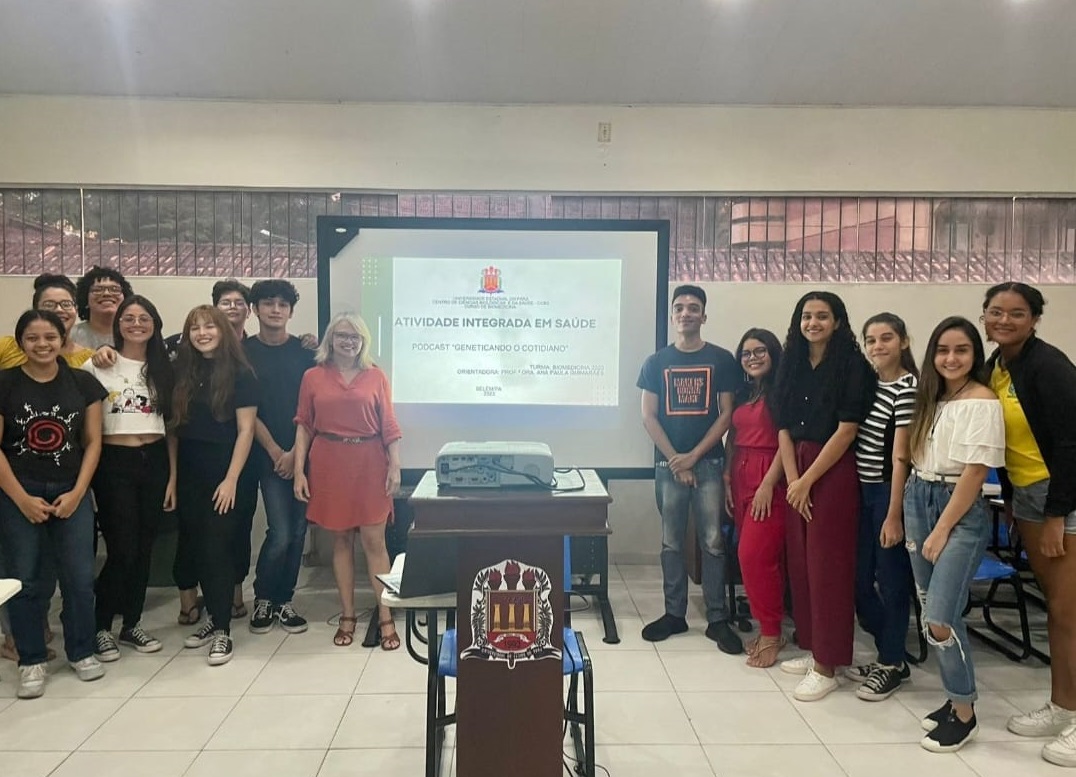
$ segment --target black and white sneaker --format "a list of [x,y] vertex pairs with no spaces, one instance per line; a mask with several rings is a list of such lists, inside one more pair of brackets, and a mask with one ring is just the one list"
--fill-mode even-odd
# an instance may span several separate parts
[[120,657],[120,653],[118,645],[114,637],[110,631],[104,630],[99,630],[95,637],[95,641],[94,656],[101,662],[107,663],[117,661]]
[[256,599],[254,604],[249,623],[249,630],[255,634],[264,634],[269,632],[272,628],[274,619],[276,615],[270,600],[266,599]]
[[206,621],[197,631],[185,638],[184,643],[184,647],[190,649],[200,648],[210,643],[213,639],[216,630],[213,624],[211,617],[207,617]]
[[974,738],[978,730],[976,717],[974,713],[968,722],[961,721],[954,710],[950,710],[949,715],[922,739],[920,743],[923,748],[931,752],[944,753],[957,751]]
[[213,633],[208,659],[209,666],[216,666],[226,664],[232,659],[233,653],[233,643],[229,634],[223,631],[217,631]]
[[[884,665],[878,662],[871,662],[866,664],[856,665],[846,667],[844,671],[844,676],[851,681],[861,683],[865,682],[871,674],[875,670]],[[901,681],[906,681],[911,677],[910,667],[907,662],[902,662],[899,668],[899,672]]]
[[886,699],[898,690],[902,684],[901,671],[899,667],[878,664],[856,691],[857,698],[868,701],[880,701]]
[[921,728],[925,731],[932,731],[941,723],[946,720],[952,711],[952,702],[948,699],[941,707],[925,716],[921,721]]
[[133,648],[138,652],[143,653],[154,653],[162,650],[162,644],[160,640],[144,631],[140,625],[136,625],[130,628],[125,628],[121,630],[119,637],[119,642]]
[[284,631],[293,634],[305,632],[308,628],[308,624],[307,620],[298,614],[290,601],[280,606],[276,611],[275,615]]

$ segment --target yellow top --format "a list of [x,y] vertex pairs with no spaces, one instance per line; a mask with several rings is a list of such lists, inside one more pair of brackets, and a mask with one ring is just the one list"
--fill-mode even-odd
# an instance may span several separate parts
[[1050,477],[1048,470],[1015,391],[1010,373],[997,363],[990,376],[990,386],[1001,402],[1004,416],[1006,435],[1006,468],[1008,476],[1014,486],[1025,487]]
[[[0,337],[0,370],[23,365],[28,359],[13,336]],[[80,367],[93,356],[94,351],[87,348],[78,348],[72,352],[63,356],[68,365],[74,368]]]

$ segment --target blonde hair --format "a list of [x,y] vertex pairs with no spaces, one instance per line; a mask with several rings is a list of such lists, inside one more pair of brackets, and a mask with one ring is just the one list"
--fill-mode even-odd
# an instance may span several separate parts
[[371,341],[371,336],[369,328],[361,317],[354,313],[343,312],[333,316],[326,329],[315,355],[316,364],[323,364],[331,361],[333,353],[332,338],[334,333],[340,324],[345,323],[350,324],[361,338],[360,348],[355,364],[361,369],[366,369],[374,364],[370,351]]

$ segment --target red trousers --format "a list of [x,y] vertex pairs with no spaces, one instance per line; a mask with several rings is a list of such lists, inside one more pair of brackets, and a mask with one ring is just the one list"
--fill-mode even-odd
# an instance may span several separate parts
[[[811,651],[819,664],[830,667],[851,665],[853,655],[855,574],[859,508],[859,484],[853,453],[851,447],[811,489],[813,519],[808,522],[789,508],[786,551],[798,646]],[[800,474],[804,473],[817,457],[823,446],[817,443],[802,441],[796,444],[796,458]]]
[[734,504],[734,518],[739,536],[738,556],[744,587],[753,616],[759,621],[761,635],[768,637],[780,637],[784,610],[786,521],[788,511],[783,484],[774,489],[770,517],[756,521],[751,515],[751,504],[757,490],[778,451],[766,448],[749,448],[736,446],[731,471],[731,486]]

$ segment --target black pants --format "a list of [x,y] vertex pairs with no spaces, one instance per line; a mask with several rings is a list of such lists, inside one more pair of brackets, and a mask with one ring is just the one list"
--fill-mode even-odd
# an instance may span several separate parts
[[97,522],[106,546],[106,561],[96,581],[95,621],[97,630],[111,630],[115,616],[121,616],[124,628],[136,626],[142,615],[149,576],[153,544],[163,515],[163,505],[169,474],[167,443],[162,440],[140,447],[103,445],[100,462],[92,482],[98,508]]
[[250,571],[252,552],[252,526],[257,504],[259,482],[258,473],[253,461],[256,453],[253,449],[238,481],[235,508],[236,518],[235,523],[234,556],[235,585],[242,585]]
[[232,595],[235,583],[235,548],[240,515],[236,507],[224,514],[217,514],[212,496],[226,474],[232,453],[232,446],[225,447],[214,444],[180,440],[177,480],[178,545],[173,574],[179,589],[189,589],[201,585],[207,611],[217,629],[228,631],[230,626]]

